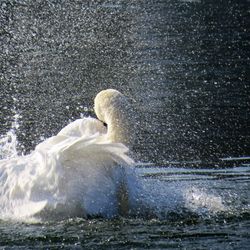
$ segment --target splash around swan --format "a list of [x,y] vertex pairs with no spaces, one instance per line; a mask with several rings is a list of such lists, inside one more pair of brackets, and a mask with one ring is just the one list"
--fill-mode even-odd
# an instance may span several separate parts
[[[215,195],[204,192],[177,180],[169,182],[144,178],[146,169],[136,167],[129,148],[133,145],[136,119],[130,101],[121,93],[111,88],[100,92],[96,97],[94,107],[98,119],[89,117],[76,120],[65,127],[55,136],[49,138],[36,146],[35,150],[31,154],[23,156],[16,156],[16,151],[12,154],[12,144],[5,140],[0,139],[0,152],[7,152],[8,156],[0,161],[0,219],[5,220],[37,221],[61,219],[76,217],[88,218],[98,216],[112,218],[121,215],[127,215],[149,217],[166,218],[167,214],[172,212],[185,211],[197,212],[201,211],[218,212],[226,211],[221,198]],[[157,171],[157,167],[152,167],[151,171]],[[16,146],[15,136],[7,135],[13,138]],[[179,169],[173,169],[178,175]],[[173,170],[166,168],[167,173]],[[6,148],[1,146],[6,144]]]
[[132,119],[128,114],[130,104],[126,97],[116,90],[110,89],[99,92],[95,99],[95,111],[98,119],[90,118],[79,119],[66,126],[56,135],[39,144],[31,154],[24,156],[20,156],[0,161],[0,218],[22,219],[29,217],[49,218],[78,216],[82,217],[95,216],[113,217],[120,214],[127,214],[133,211],[133,207],[138,199],[137,194],[137,180],[133,169],[134,161],[128,155],[129,147],[133,140],[132,131]]

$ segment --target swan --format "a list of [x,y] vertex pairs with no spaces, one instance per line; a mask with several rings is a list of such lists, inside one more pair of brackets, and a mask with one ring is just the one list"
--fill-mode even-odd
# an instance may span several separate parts
[[65,127],[56,135],[49,138],[37,145],[34,151],[30,154],[0,161],[0,217],[12,217],[24,218],[36,216],[40,218],[82,216],[80,217],[96,216],[113,217],[119,215],[128,215],[132,210],[137,198],[137,181],[134,169],[134,160],[129,156],[130,148],[134,141],[134,128],[133,115],[129,115],[132,109],[131,103],[127,97],[115,89],[107,89],[98,93],[94,101],[94,108],[97,118],[87,117],[76,120]]

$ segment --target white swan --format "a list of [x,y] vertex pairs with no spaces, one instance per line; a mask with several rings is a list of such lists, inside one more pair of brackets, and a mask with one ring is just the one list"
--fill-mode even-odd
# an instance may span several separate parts
[[132,118],[127,114],[131,109],[131,104],[125,96],[116,90],[110,89],[101,92],[96,96],[94,108],[98,119],[90,118],[78,119],[64,128],[56,135],[39,144],[30,155],[22,156],[9,160],[0,160],[0,217],[16,217],[21,218],[36,215],[48,217],[53,216],[78,216],[99,215],[110,217],[120,214],[126,214],[131,210],[136,198],[137,185],[132,166],[135,162],[127,155],[129,147],[133,142],[133,135]]

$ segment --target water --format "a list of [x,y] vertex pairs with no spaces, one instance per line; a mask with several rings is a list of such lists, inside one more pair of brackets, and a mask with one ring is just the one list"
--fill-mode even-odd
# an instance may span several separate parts
[[6,158],[31,152],[38,143],[55,134],[70,121],[83,116],[93,115],[93,97],[102,89],[113,87],[133,98],[139,113],[138,122],[141,127],[134,150],[141,161],[153,163],[145,167],[138,167],[137,171],[149,195],[144,200],[154,208],[154,216],[145,215],[131,218],[121,217],[110,220],[99,218],[88,219],[72,218],[66,220],[35,223],[10,221],[0,221],[0,247],[5,248],[50,248],[83,248],[161,249],[165,248],[202,249],[247,249],[249,245],[249,159],[250,152],[249,135],[249,109],[250,105],[249,84],[249,1],[159,1],[50,1],[8,0],[0,2],[0,47],[0,135],[1,157]]
[[[148,191],[148,196],[158,214],[150,217],[119,217],[115,219],[93,218],[88,220],[81,218],[72,218],[65,220],[42,222],[24,223],[12,221],[1,221],[0,226],[1,235],[0,245],[9,249],[23,248],[28,249],[79,249],[83,248],[96,249],[133,249],[162,249],[171,248],[220,249],[225,247],[229,249],[248,249],[249,243],[249,189],[250,165],[237,168],[219,170],[203,169],[184,169],[148,167],[137,167]],[[182,191],[187,199],[180,201],[178,196]]]

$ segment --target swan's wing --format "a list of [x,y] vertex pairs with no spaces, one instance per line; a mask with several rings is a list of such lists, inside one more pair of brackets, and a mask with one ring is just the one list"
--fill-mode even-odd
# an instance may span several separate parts
[[107,130],[103,123],[96,119],[89,117],[88,118],[78,119],[68,125],[61,130],[58,134],[59,135],[67,136],[72,137],[85,137],[90,136],[97,133],[103,134],[107,132]]
[[96,164],[108,166],[117,165],[133,165],[134,161],[128,156],[127,157],[128,148],[124,145],[120,143],[109,143],[104,140],[102,136],[97,134],[87,138],[80,138],[76,140],[71,142],[63,147],[60,148],[60,152],[61,158],[65,161],[81,159],[81,161],[87,163],[93,162],[94,167]]
[[134,161],[127,155],[128,149],[126,146],[120,143],[111,143],[106,140],[106,135],[101,135],[98,133],[88,136],[77,137],[69,136],[65,136],[60,133],[56,136],[52,137],[41,143],[37,146],[35,151],[41,154],[45,165],[53,162],[57,162],[57,165],[65,166],[67,165],[69,167],[74,166],[86,168],[90,167],[105,168],[111,168],[118,165],[125,165],[130,166],[134,164]]
[[[72,200],[82,198],[82,203],[88,214],[105,214],[105,216],[113,216],[123,205],[122,200],[131,199],[126,196],[128,196],[127,183],[128,180],[126,176],[127,171],[134,162],[126,154],[128,150],[124,145],[117,143],[99,143],[99,137],[98,135],[90,140],[79,140],[65,148],[58,154],[60,155],[58,160],[63,168],[64,176],[62,186],[62,190],[67,190],[67,197],[71,197]],[[126,189],[121,189],[120,187],[124,187]]]
[[67,143],[69,137],[62,135],[56,135],[58,136],[53,136],[47,139],[36,146],[35,151],[43,152],[47,152],[52,149],[52,148],[63,144],[63,143]]
[[40,152],[41,153],[46,154],[46,152],[59,152],[72,145],[79,141],[84,141],[85,144],[89,141],[91,141],[94,136],[95,138],[97,134],[98,135],[105,134],[107,129],[106,128],[99,120],[92,118],[82,118],[84,119],[79,119],[71,123],[65,127],[55,136],[53,136],[41,143],[36,146],[36,151]]

